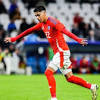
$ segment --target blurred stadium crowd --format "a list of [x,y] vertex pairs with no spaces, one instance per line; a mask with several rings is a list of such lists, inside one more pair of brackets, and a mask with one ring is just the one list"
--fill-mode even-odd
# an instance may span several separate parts
[[[91,41],[93,42],[100,41],[100,0],[0,0],[0,73],[4,73],[8,74],[15,73],[27,73],[26,68],[27,70],[26,66],[32,66],[32,73],[43,73],[46,67],[46,63],[49,62],[53,55],[51,49],[52,48],[43,49],[45,48],[40,47],[36,48],[31,51],[27,52],[24,56],[23,50],[20,50],[20,46],[22,46],[25,40],[26,41],[36,42],[39,41],[44,41],[47,39],[46,38],[42,31],[36,31],[32,34],[28,36],[17,41],[16,43],[12,44],[9,43],[7,44],[4,43],[4,38],[8,36],[13,37],[19,34],[29,28],[35,25],[36,25],[37,21],[33,13],[33,11],[34,7],[38,5],[42,5],[46,6],[47,10],[48,16],[52,16],[58,18],[66,27],[66,28],[79,37],[86,38]],[[99,57],[94,54],[93,56],[87,58],[87,56],[82,56],[76,55],[71,57],[71,59],[73,67],[73,71],[76,73],[100,73],[100,61]],[[72,41],[71,39],[65,36],[66,41]],[[31,69],[27,69],[30,70],[31,70]]]

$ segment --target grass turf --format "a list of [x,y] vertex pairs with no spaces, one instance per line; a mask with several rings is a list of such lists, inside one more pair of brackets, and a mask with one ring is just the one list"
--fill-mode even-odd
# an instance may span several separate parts
[[[46,78],[44,75],[40,75],[24,76],[19,75],[3,76],[1,74],[0,79],[0,100],[50,100],[50,94]],[[82,87],[66,82],[66,81],[63,75],[55,75],[57,86],[57,94],[58,100],[92,100],[91,95],[91,91]],[[76,75],[78,76],[85,79],[86,80],[92,83],[95,83],[99,85],[100,88],[100,75]],[[100,100],[100,90],[98,90],[98,96],[97,100]]]

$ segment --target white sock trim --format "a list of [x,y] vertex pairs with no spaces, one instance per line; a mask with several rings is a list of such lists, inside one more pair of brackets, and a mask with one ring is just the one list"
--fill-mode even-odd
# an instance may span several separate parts
[[57,100],[57,98],[53,97],[55,98],[51,98],[51,100]]
[[95,84],[92,84],[91,86],[91,90],[93,90],[95,88]]

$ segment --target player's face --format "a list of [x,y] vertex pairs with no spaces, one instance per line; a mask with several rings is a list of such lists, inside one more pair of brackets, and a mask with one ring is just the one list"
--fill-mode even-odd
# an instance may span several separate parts
[[44,22],[45,20],[46,12],[44,11],[40,11],[42,12],[36,12],[34,13],[39,22]]

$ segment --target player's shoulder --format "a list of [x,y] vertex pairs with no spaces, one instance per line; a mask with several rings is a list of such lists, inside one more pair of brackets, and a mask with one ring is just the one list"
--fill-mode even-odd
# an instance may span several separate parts
[[36,25],[38,26],[42,26],[43,23],[38,22]]
[[60,22],[55,18],[50,16],[49,15],[48,20],[53,24],[55,25]]

